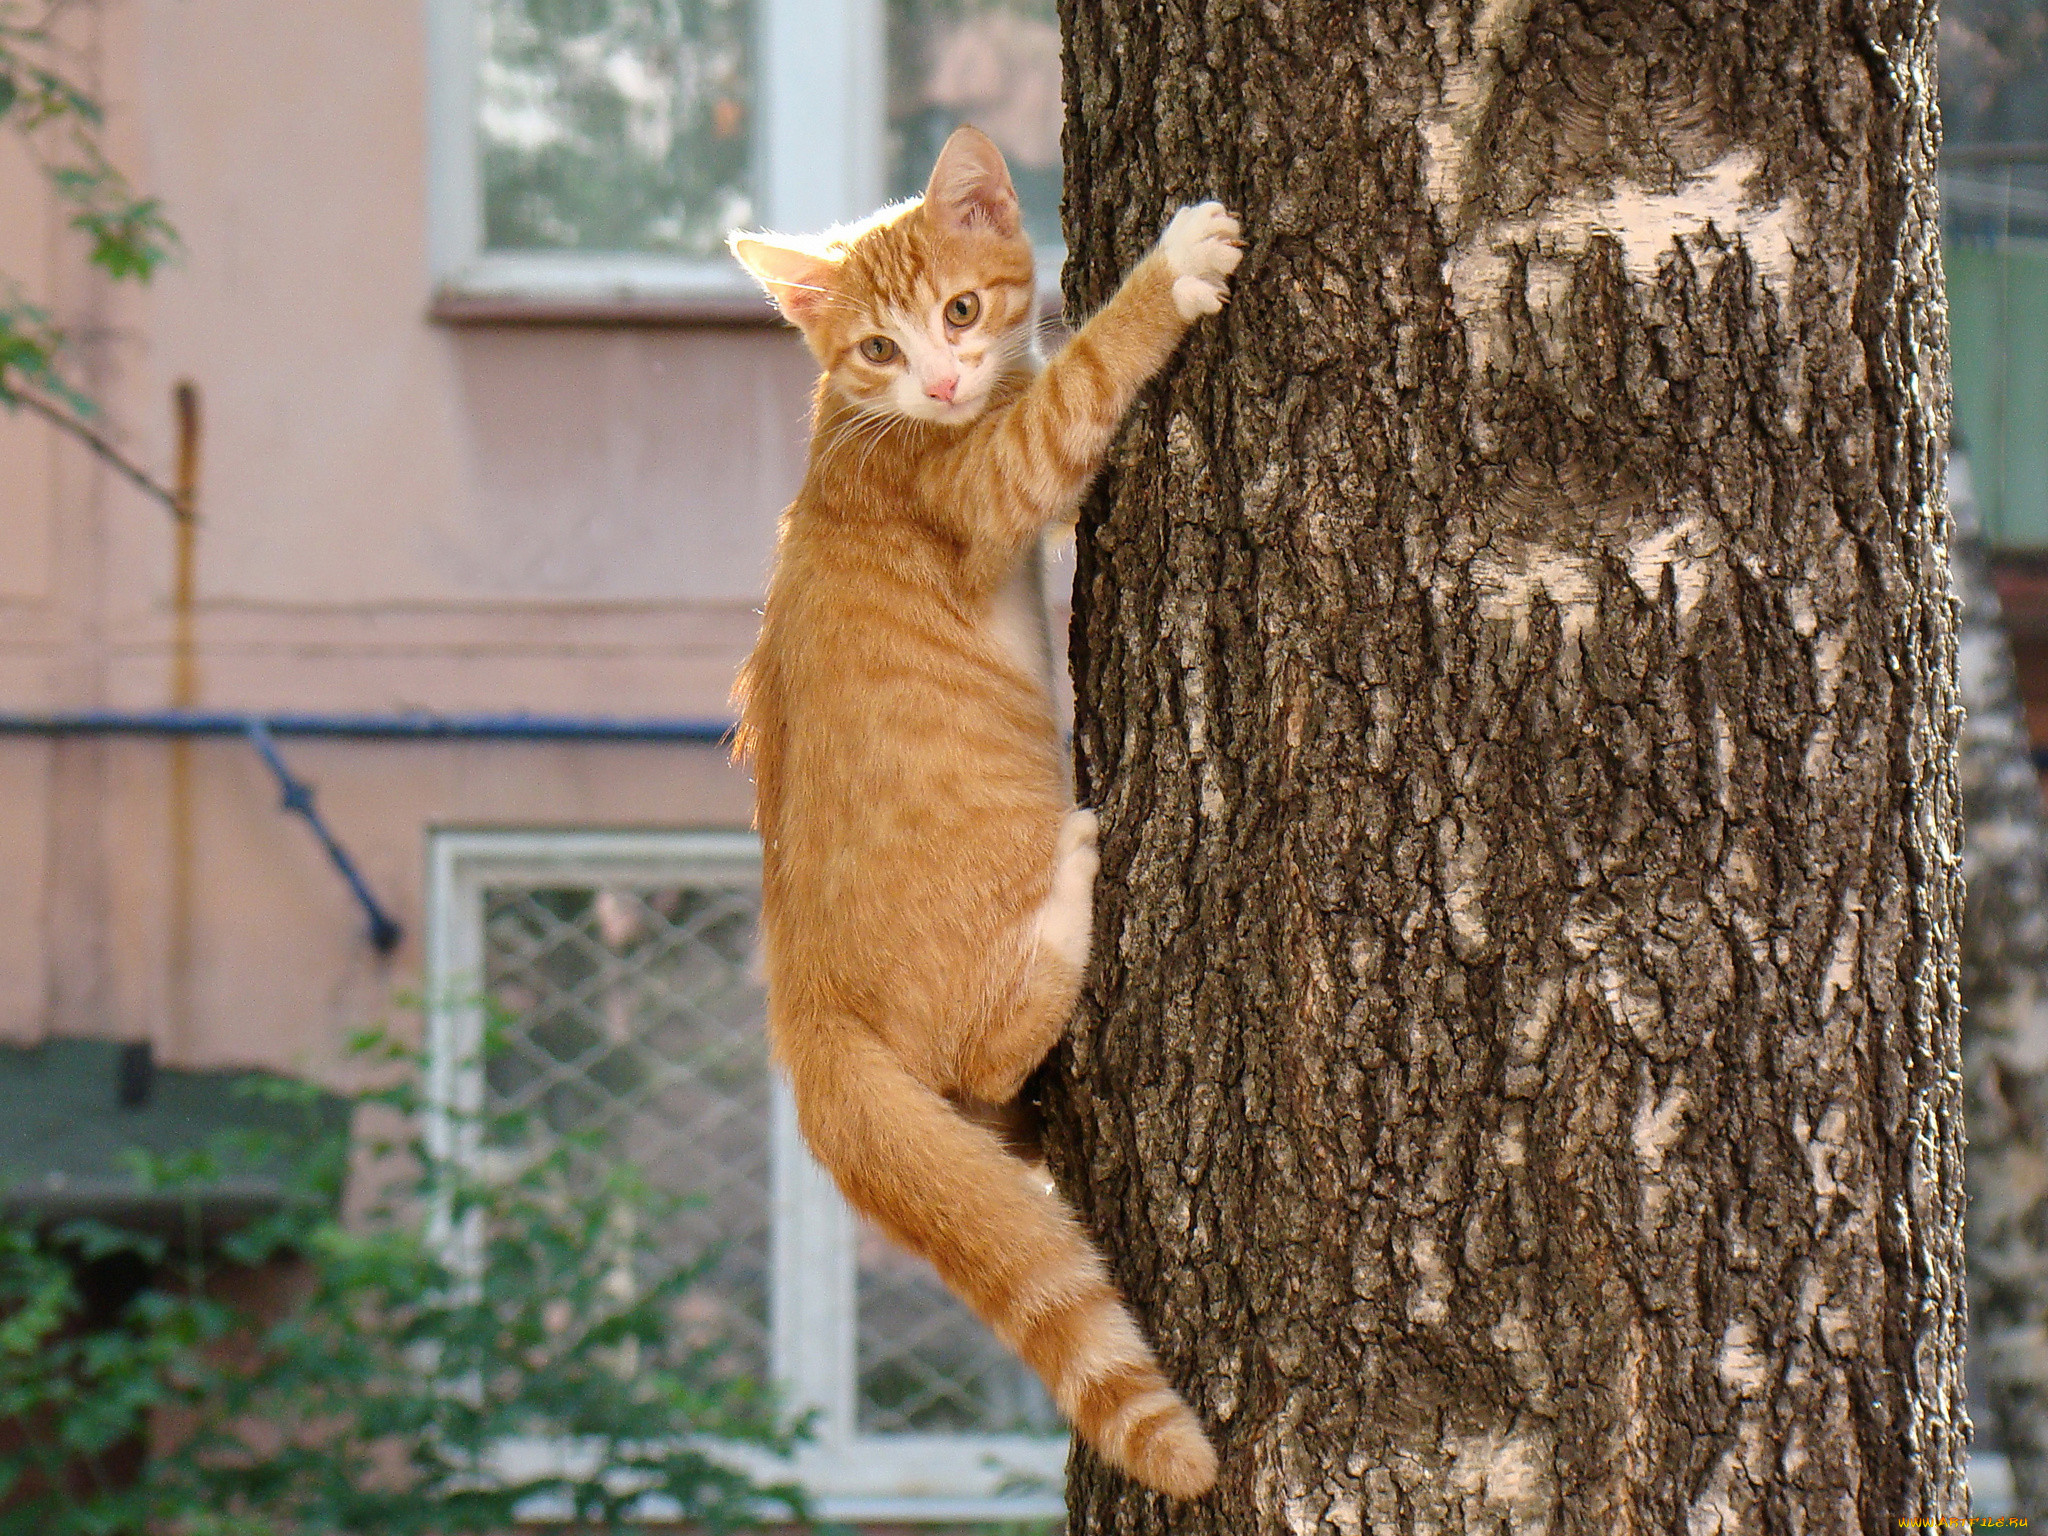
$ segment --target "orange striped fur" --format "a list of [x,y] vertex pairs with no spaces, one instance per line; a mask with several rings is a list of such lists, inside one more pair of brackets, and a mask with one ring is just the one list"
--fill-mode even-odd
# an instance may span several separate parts
[[770,1037],[811,1147],[855,1207],[920,1256],[1037,1372],[1076,1428],[1106,1459],[1154,1489],[1191,1498],[1213,1484],[1217,1460],[1196,1417],[1168,1383],[1075,1216],[1004,1132],[1011,1103],[1067,1025],[1088,955],[1096,818],[1069,803],[1047,689],[1042,606],[1033,611],[1039,539],[1048,524],[1071,517],[1136,392],[1165,362],[1193,320],[1220,307],[1239,256],[1236,222],[1216,204],[1184,209],[1106,307],[1042,368],[1036,355],[1032,256],[1002,156],[982,134],[964,127],[944,147],[924,197],[815,239],[736,235],[732,247],[804,335],[821,366],[807,479],[782,519],[760,637],[737,682],[741,753],[753,766],[763,852]]

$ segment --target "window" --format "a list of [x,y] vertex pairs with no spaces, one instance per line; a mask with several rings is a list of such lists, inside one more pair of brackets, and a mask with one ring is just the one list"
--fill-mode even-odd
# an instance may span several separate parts
[[[430,1033],[435,1101],[469,1115],[483,1108],[523,1110],[543,1132],[597,1133],[606,1155],[629,1160],[655,1184],[701,1197],[662,1235],[680,1262],[719,1246],[721,1259],[681,1325],[719,1328],[749,1370],[780,1380],[793,1406],[819,1409],[817,1436],[795,1467],[828,1519],[1019,1520],[1060,1514],[1064,1431],[1037,1382],[940,1285],[930,1270],[863,1226],[801,1146],[790,1105],[766,1063],[760,987],[750,974],[760,886],[758,841],[744,833],[438,833],[431,855]],[[477,1066],[486,1000],[508,1024],[492,1056]]]
[[[751,297],[755,289],[722,252],[725,231],[743,224],[806,232],[867,213],[887,198],[919,192],[938,145],[957,123],[972,120],[991,134],[1009,157],[1034,239],[1055,256],[1059,240],[1059,38],[1052,0],[430,0],[432,93],[432,265],[437,286],[455,293],[588,301]],[[1057,280],[1057,259],[1044,263],[1046,281]]]
[[1950,0],[1942,7],[1940,79],[1944,136],[1942,178],[1944,258],[1948,281],[1956,426],[1987,539],[2008,548],[2048,551],[2048,0]]

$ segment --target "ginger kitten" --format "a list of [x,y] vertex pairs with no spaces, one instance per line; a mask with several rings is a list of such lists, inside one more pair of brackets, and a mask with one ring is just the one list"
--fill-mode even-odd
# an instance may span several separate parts
[[760,638],[738,679],[739,753],[753,768],[763,855],[769,1039],[792,1088],[804,1137],[852,1205],[917,1254],[1038,1374],[1073,1425],[1107,1460],[1156,1490],[1191,1498],[1213,1485],[1217,1460],[1195,1416],[1167,1382],[1081,1226],[1038,1168],[1011,1152],[994,1126],[1068,1024],[1089,952],[1097,818],[1070,805],[1045,675],[1041,620],[1028,611],[1042,530],[1073,515],[1136,391],[1163,366],[1192,322],[1221,308],[1240,255],[1237,222],[1217,203],[1183,208],[1112,299],[1042,370],[1036,351],[1034,262],[1001,152],[976,129],[960,128],[942,149],[924,197],[815,238],[737,234],[730,245],[803,335],[822,367],[806,481],[781,520]]

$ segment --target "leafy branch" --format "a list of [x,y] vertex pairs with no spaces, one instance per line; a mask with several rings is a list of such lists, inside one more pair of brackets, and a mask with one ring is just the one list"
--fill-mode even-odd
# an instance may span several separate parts
[[[32,17],[20,0],[0,0],[0,129],[18,135],[67,214],[69,227],[88,237],[90,262],[115,280],[146,282],[177,248],[177,237],[158,200],[136,192],[103,149],[104,113],[95,99],[72,80],[56,23],[73,0],[49,0]],[[70,341],[47,310],[27,299],[17,282],[0,272],[0,407],[27,409],[65,431],[178,516],[189,515],[178,496],[121,452],[105,429],[94,424],[103,414],[93,398],[67,379],[63,367]]]
[[[212,1244],[179,1243],[79,1220],[48,1230],[0,1218],[0,1417],[14,1432],[0,1448],[0,1536],[99,1536],[146,1530],[184,1536],[485,1536],[547,1513],[573,1532],[622,1536],[650,1515],[714,1536],[736,1536],[766,1523],[808,1524],[803,1493],[744,1471],[782,1466],[807,1427],[784,1418],[771,1391],[747,1374],[744,1345],[716,1319],[715,1250],[679,1264],[654,1235],[677,1205],[613,1162],[593,1181],[576,1152],[514,1116],[480,1116],[474,1127],[481,1144],[524,1154],[482,1170],[421,1141],[362,1147],[373,1164],[413,1166],[356,1224],[337,1216],[351,1151],[306,1084],[256,1079],[247,1088],[281,1107],[304,1106],[305,1134],[245,1137],[181,1157],[133,1159],[143,1186],[189,1204],[188,1231],[200,1232],[199,1202],[228,1175],[281,1174],[287,1194],[274,1213]],[[427,1112],[420,1054],[372,1031],[356,1049],[396,1079],[356,1100],[418,1123]],[[106,1259],[137,1266],[151,1277],[112,1320],[89,1318],[78,1274]],[[246,1278],[291,1255],[298,1300],[281,1314],[244,1302]]]

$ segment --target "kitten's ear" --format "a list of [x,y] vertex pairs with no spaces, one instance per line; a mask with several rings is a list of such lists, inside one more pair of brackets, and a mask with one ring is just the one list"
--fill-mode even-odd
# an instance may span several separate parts
[[1022,234],[1019,202],[1001,152],[991,140],[976,128],[963,125],[952,133],[938,156],[925,193],[925,204],[937,214],[942,224],[959,231],[982,226],[1008,238]]
[[807,331],[831,300],[835,263],[820,252],[782,237],[761,234],[735,233],[727,241],[733,254],[761,284],[786,318]]

